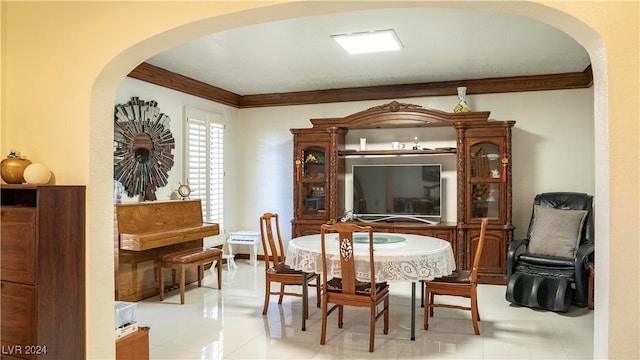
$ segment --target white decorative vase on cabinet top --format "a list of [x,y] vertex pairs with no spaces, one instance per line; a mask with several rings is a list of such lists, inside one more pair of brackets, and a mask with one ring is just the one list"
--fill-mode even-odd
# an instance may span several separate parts
[[455,107],[453,111],[454,111],[454,113],[466,112],[470,112],[471,110],[468,105],[466,101],[466,87],[457,87],[458,97],[458,103]]

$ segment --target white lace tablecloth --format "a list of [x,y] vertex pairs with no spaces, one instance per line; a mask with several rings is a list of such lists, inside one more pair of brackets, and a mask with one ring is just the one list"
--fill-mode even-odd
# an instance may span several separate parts
[[[455,261],[450,243],[444,240],[432,237],[408,234],[392,233],[374,233],[374,238],[387,236],[404,238],[404,241],[388,244],[374,244],[375,276],[375,282],[409,281],[414,282],[423,280],[427,281],[439,277],[450,275],[455,269]],[[292,268],[310,273],[322,273],[321,245],[320,234],[304,236],[292,239],[288,244],[285,263]],[[332,277],[340,277],[340,261],[338,253],[337,233],[326,234],[328,275]],[[356,277],[361,281],[370,281],[368,244],[354,244],[354,251],[356,262]]]

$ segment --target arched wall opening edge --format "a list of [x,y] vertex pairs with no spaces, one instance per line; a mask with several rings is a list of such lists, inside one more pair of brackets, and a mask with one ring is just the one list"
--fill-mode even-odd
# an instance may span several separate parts
[[[102,71],[94,82],[91,95],[90,132],[90,152],[87,225],[87,338],[88,354],[93,357],[109,353],[110,341],[99,336],[114,321],[111,300],[114,295],[113,276],[114,272],[113,253],[113,244],[100,236],[113,231],[113,210],[103,204],[112,204],[113,146],[113,109],[116,90],[119,84],[134,67],[139,66],[140,52],[152,49],[156,53],[146,54],[150,56],[167,49],[170,45],[148,40],[142,51],[142,46],[127,49],[116,56]],[[512,8],[503,6],[499,9],[492,3],[478,2],[472,5],[474,9],[505,12],[527,16],[540,21],[544,21],[566,32],[580,42],[590,54],[593,69],[594,85],[596,197],[597,201],[596,216],[596,237],[598,241],[597,263],[600,277],[604,279],[609,278],[609,168],[608,164],[609,152],[608,136],[607,65],[604,45],[598,35],[586,25],[566,14],[535,3],[521,4]],[[608,357],[608,302],[606,296],[596,297],[600,306],[596,310],[594,326],[594,358]],[[166,31],[178,44],[211,32],[204,32],[202,21]],[[328,11],[311,4],[292,3],[277,6],[287,9],[290,17],[322,14]],[[265,7],[245,13],[224,16],[244,17],[247,24],[273,20],[273,8]],[[420,3],[413,2],[413,6],[433,7],[438,6],[453,7],[451,3],[428,2]],[[599,282],[595,293],[608,294],[608,282]],[[106,274],[109,281],[105,281],[105,269],[111,269],[110,274]],[[345,6],[344,11],[354,10],[353,6]],[[218,17],[212,17],[206,21],[214,23]],[[340,2],[331,11],[338,11]],[[386,7],[397,6],[388,2]],[[380,8],[381,2],[374,6]],[[192,31],[184,31],[192,27]]]

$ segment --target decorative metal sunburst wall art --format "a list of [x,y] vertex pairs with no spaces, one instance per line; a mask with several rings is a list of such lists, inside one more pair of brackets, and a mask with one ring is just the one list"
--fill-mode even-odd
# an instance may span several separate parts
[[160,187],[166,186],[168,182],[168,171],[173,167],[174,159],[172,152],[175,147],[175,141],[169,127],[170,117],[160,112],[156,101],[150,101],[146,102],[134,96],[129,103],[115,105],[114,124],[114,179],[120,182],[128,196],[143,194],[145,200],[155,200],[155,190]]

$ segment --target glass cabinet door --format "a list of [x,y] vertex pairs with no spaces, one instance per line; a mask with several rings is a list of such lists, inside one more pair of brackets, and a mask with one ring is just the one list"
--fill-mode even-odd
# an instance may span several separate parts
[[500,178],[502,170],[501,155],[500,146],[497,144],[489,142],[483,142],[473,145],[471,148],[470,156],[471,170],[471,178]]
[[473,144],[470,148],[470,157],[468,173],[471,198],[468,211],[468,216],[471,221],[478,221],[485,216],[491,219],[501,219],[504,190],[502,178],[503,174],[502,151],[499,140],[495,142],[487,141]]
[[310,146],[301,148],[300,156],[301,164],[299,179],[299,196],[300,202],[298,203],[299,211],[299,215],[306,216],[314,218],[326,216],[327,194],[327,179],[326,148],[318,146]]
[[499,184],[493,183],[478,183],[476,184],[472,184],[472,195],[471,218],[474,220],[478,220],[484,217],[488,217],[490,219],[500,219],[500,200],[501,193]]
[[320,147],[310,147],[302,150],[302,178],[307,179],[323,179],[326,177],[326,173],[325,168],[326,168],[325,159],[325,149]]
[[326,187],[324,183],[319,184],[307,183],[303,183],[302,186],[302,204],[303,214],[308,215],[322,215],[326,214]]

